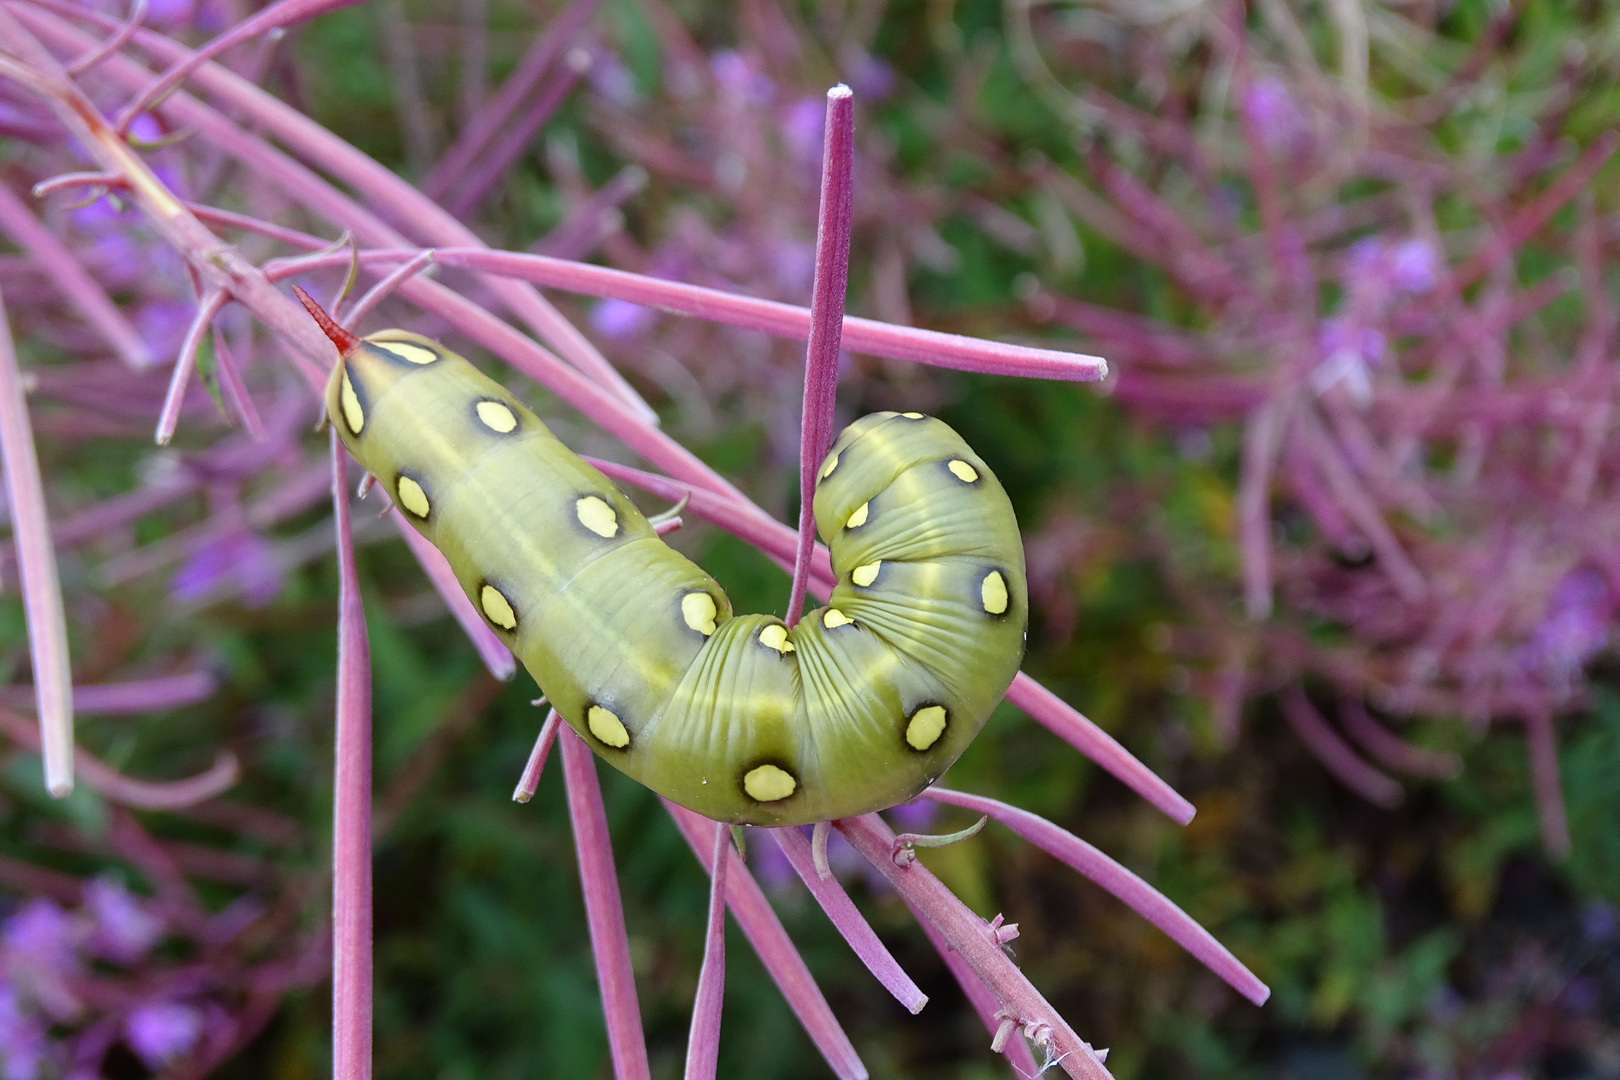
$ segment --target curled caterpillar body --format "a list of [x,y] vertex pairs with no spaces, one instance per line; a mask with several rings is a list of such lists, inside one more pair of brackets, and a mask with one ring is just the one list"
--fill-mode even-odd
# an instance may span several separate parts
[[1008,498],[988,468],[946,424],[916,413],[868,415],[842,432],[821,467],[814,505],[818,530],[830,547],[837,585],[829,604],[789,628],[771,615],[733,615],[727,596],[708,574],[662,542],[642,514],[610,481],[567,449],[509,392],[442,345],[412,333],[392,329],[350,343],[327,388],[327,412],[343,442],[418,530],[444,553],[474,606],[533,674],[549,701],[602,758],[657,792],[716,821],[777,826],[843,817],[903,803],[932,783],[964,751],[1006,691],[1022,659],[1027,606],[1022,546]]

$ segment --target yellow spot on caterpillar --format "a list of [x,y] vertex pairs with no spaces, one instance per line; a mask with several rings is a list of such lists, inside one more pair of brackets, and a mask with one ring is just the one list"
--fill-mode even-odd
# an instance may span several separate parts
[[746,773],[743,779],[743,787],[748,796],[759,802],[772,802],[784,799],[793,794],[797,785],[795,778],[789,773],[775,765],[766,764],[758,766]]
[[869,514],[869,501],[861,504],[849,517],[846,523],[846,529],[852,529],[859,528],[867,522]]
[[869,586],[875,581],[881,567],[881,560],[858,566],[851,571],[851,580],[857,586],[865,587]]
[[588,529],[594,533],[605,538],[613,538],[618,530],[617,512],[602,498],[592,495],[579,497],[576,503],[576,511],[579,521]]
[[780,624],[769,624],[760,631],[759,638],[760,643],[784,655],[795,651],[795,647],[789,639],[786,627]]
[[915,420],[924,419],[924,414],[917,412],[905,412],[900,415],[907,419]]
[[684,622],[691,629],[699,632],[706,636],[713,634],[716,629],[717,609],[713,598],[707,592],[692,592],[682,596],[681,609]]
[[905,735],[907,743],[915,750],[924,751],[934,745],[946,728],[947,714],[944,706],[932,705],[918,709],[910,718]]
[[424,490],[417,481],[408,476],[402,475],[398,478],[396,489],[399,503],[407,511],[418,518],[428,518],[431,509],[430,502]]
[[346,424],[353,435],[360,435],[365,423],[365,415],[359,399],[353,387],[346,366],[342,376],[339,396],[341,409]]
[[509,631],[516,627],[517,621],[514,610],[505,596],[493,586],[484,584],[480,594],[480,602],[486,616],[494,625]]
[[599,705],[591,705],[587,713],[587,724],[592,734],[605,745],[615,748],[624,748],[630,743],[630,737],[628,731],[618,716],[611,711]]
[[948,464],[949,471],[961,481],[970,484],[978,481],[979,473],[968,463],[959,459],[953,459]]
[[988,613],[996,615],[1004,614],[1008,610],[1009,596],[1005,580],[999,571],[991,571],[981,582],[981,600],[984,610]]
[[824,480],[831,476],[838,465],[840,460],[840,454],[834,454],[826,460],[819,474],[819,479]]
[[831,629],[854,624],[854,620],[850,618],[838,609],[834,608],[829,608],[824,612],[822,621],[825,628]]
[[480,421],[493,432],[504,434],[513,431],[517,425],[517,418],[511,409],[503,403],[497,401],[483,400],[476,405],[476,413]]
[[421,366],[432,364],[440,358],[438,353],[421,345],[403,341],[373,342],[371,344],[407,362]]

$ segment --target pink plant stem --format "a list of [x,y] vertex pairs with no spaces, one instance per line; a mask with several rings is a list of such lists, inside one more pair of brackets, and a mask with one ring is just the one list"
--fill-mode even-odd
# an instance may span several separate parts
[[[481,240],[452,216],[393,173],[302,114],[219,65],[208,62],[191,73],[197,85],[250,116],[292,149],[333,173],[400,220],[407,222],[430,244],[482,246]],[[589,341],[530,286],[496,279],[486,283],[500,300],[581,371],[642,421],[656,422],[656,415]],[[237,130],[220,115],[177,93],[163,108],[208,116],[209,137],[235,156],[269,150],[259,138],[242,135],[235,146],[225,146],[226,132]],[[81,48],[90,44],[85,37],[36,7],[21,7],[16,14],[66,48]],[[337,204],[367,219],[367,228],[352,227],[365,243],[405,244],[402,236],[322,183]],[[138,45],[160,58],[185,59],[192,51],[162,35],[143,30],[137,33]],[[111,58],[106,68],[118,82],[144,86],[149,75],[123,56]],[[107,25],[110,21],[86,9],[61,7],[75,17]],[[241,290],[233,290],[236,299],[246,304]]]
[[21,377],[4,302],[0,297],[0,453],[17,554],[18,571],[27,628],[46,786],[52,797],[61,798],[72,792],[74,744],[72,686],[64,608],[40,472]]
[[246,215],[194,202],[187,202],[185,207],[200,220],[208,224],[239,229],[261,235],[301,250],[318,251],[330,247],[330,241],[313,235]]
[[1569,858],[1571,843],[1561,786],[1556,740],[1551,712],[1543,706],[1528,712],[1524,721],[1530,773],[1544,847],[1552,860],[1559,861]]
[[[71,691],[74,711],[78,715],[128,715],[167,710],[193,704],[209,698],[218,686],[215,677],[206,671],[193,671],[175,675],[123,682],[74,686]],[[0,703],[16,707],[35,700],[34,690],[18,687],[0,688]]]
[[[136,94],[120,114],[114,127],[119,134],[125,133],[133,119],[181,84],[190,74],[216,56],[233,47],[274,29],[285,27],[329,11],[351,6],[360,0],[281,0],[238,23],[198,49],[185,51],[171,66]],[[125,32],[126,38],[133,33],[134,27]]]
[[[176,781],[149,781],[126,776],[81,749],[75,748],[74,759],[78,776],[85,785],[111,802],[141,810],[175,810],[195,805],[217,796],[234,785],[240,774],[239,764],[233,754],[221,751],[217,756],[214,765],[202,773]],[[38,752],[40,739],[37,726],[21,716],[0,708],[0,732],[21,746]]]
[[513,801],[526,804],[535,795],[543,769],[561,726],[561,715],[552,708],[543,724],[519,781],[514,790]]
[[449,193],[490,141],[509,127],[512,116],[541,83],[547,73],[582,31],[595,11],[597,0],[572,0],[534,40],[512,73],[445,152],[423,180],[421,189],[429,198],[437,200]]
[[835,826],[867,861],[887,878],[904,899],[940,932],[945,941],[994,997],[998,1014],[1012,1018],[1029,1033],[1036,1045],[1060,1060],[1059,1064],[1074,1080],[1102,1080],[1110,1075],[1088,1044],[1084,1043],[1011,961],[984,920],[970,910],[918,861],[902,866],[895,864],[895,835],[876,813],[836,821]]
[[827,92],[821,197],[802,411],[800,459],[800,503],[797,546],[789,600],[784,621],[791,628],[801,616],[816,533],[813,504],[819,469],[831,445],[842,324],[844,317],[853,203],[853,106],[850,88],[841,84]]
[[646,1080],[650,1072],[630,959],[622,905],[594,757],[582,740],[569,728],[560,733],[563,768],[593,955],[595,960],[614,1071],[616,1080]]
[[725,975],[725,944],[726,878],[730,860],[725,856],[730,843],[730,830],[726,825],[717,822],[713,825],[714,843],[711,861],[711,892],[706,923],[705,948],[691,1021],[683,1080],[714,1080],[717,1068]]
[[165,446],[170,442],[176,429],[190,376],[196,365],[197,354],[204,334],[208,332],[214,319],[227,300],[226,293],[217,289],[209,292],[203,297],[182,342],[166,397],[160,414],[154,439],[158,446]]
[[1268,988],[1195,920],[1141,878],[1078,837],[1039,816],[993,799],[936,787],[924,792],[924,796],[937,802],[958,806],[989,817],[1056,857],[1113,894],[1177,942],[1181,946],[1255,1005],[1263,1004],[1271,994]]
[[1242,562],[1246,614],[1251,621],[1263,621],[1270,617],[1272,606],[1270,487],[1277,451],[1282,440],[1283,416],[1288,406],[1286,397],[1274,396],[1252,410],[1245,426],[1237,508],[1238,530]]
[[[755,880],[733,848],[727,847],[726,899],[735,920],[816,1047],[840,1080],[866,1080],[868,1072],[835,1017],[795,946],[792,943]],[[666,800],[662,801],[706,873],[713,873],[710,820]]]
[[345,313],[340,321],[342,325],[351,330],[357,328],[367,315],[406,281],[427,269],[433,262],[434,249],[424,249],[418,256],[398,266],[382,278],[355,303],[349,312]]
[[71,250],[37,220],[24,203],[6,185],[0,185],[0,230],[9,235],[37,264],[40,270],[55,284],[63,298],[80,312],[87,322],[128,367],[138,370],[151,366],[152,356],[136,330],[126,319],[101,286],[85,269]]
[[349,517],[348,458],[334,431],[329,434],[339,577],[338,652],[333,839],[333,1080],[368,1080],[371,1074],[373,987],[371,811],[371,716],[370,655],[355,565]]
[[104,58],[122,48],[145,19],[148,7],[147,0],[133,0],[130,14],[124,23],[106,41],[96,48],[68,64],[65,69],[68,74],[76,77],[91,69]]
[[1157,809],[1179,824],[1185,825],[1195,816],[1196,808],[1106,732],[1026,674],[1020,671],[1007,692],[1007,700],[1017,706],[1123,783]]
[[1346,786],[1368,801],[1385,808],[1392,808],[1402,800],[1403,790],[1397,782],[1368,764],[1333,730],[1301,688],[1295,685],[1281,694],[1280,704],[1285,718],[1296,734],[1322,765]]
[[215,325],[212,337],[215,359],[222,393],[235,415],[239,418],[250,437],[257,441],[265,439],[265,430],[259,413],[244,385],[232,354],[219,327]]
[[1523,208],[1466,263],[1454,275],[1456,289],[1460,292],[1517,253],[1527,240],[1542,228],[1562,206],[1584,189],[1620,144],[1620,132],[1606,131],[1591,143],[1572,167]]
[[[972,969],[917,907],[908,903],[912,914],[947,967],[990,1034],[995,1037],[1005,1020],[999,1014],[1000,1006],[995,997],[977,977]],[[1041,1071],[1023,1037],[1013,1037],[1005,1040],[1001,1050],[1011,1068],[1024,1080],[1040,1077]]]
[[1402,597],[1410,603],[1420,600],[1427,594],[1427,586],[1421,573],[1406,554],[1375,503],[1345,462],[1330,434],[1323,429],[1313,408],[1308,406],[1296,411],[1295,421],[1299,432],[1314,461],[1341,507],[1366,538],[1376,554],[1378,563]]
[[822,877],[815,863],[810,843],[799,828],[770,829],[773,837],[808,890],[861,961],[902,1006],[915,1016],[926,1005],[928,998],[904,971],[861,914],[836,878]]
[[1342,726],[1370,755],[1386,767],[1413,775],[1441,779],[1449,779],[1458,776],[1462,769],[1462,760],[1455,754],[1416,746],[1396,736],[1372,717],[1359,697],[1349,696],[1340,701],[1339,715]]
[[[42,80],[41,89],[60,122],[106,170],[126,177],[130,197],[162,239],[185,257],[207,288],[222,288],[290,342],[305,358],[330,356],[331,346],[296,303],[276,292],[258,271],[231,246],[222,243],[194,218],[121,138],[106,123],[92,102],[70,83],[52,55],[17,21],[19,17],[52,37],[62,48],[83,50],[91,42],[34,6],[0,7],[0,40]],[[109,57],[100,69],[115,81],[138,76],[139,69],[120,54]]]
[[435,589],[445,601],[451,613],[473,644],[489,672],[500,681],[509,681],[516,673],[516,662],[511,653],[487,626],[467,598],[453,570],[441,552],[422,536],[398,514],[391,514],[394,524],[411,549]]
[[[565,62],[564,68],[553,73],[541,89],[536,99],[489,150],[445,196],[445,205],[450,212],[458,217],[468,216],[525,151],[545,124],[566,99],[577,83],[583,70]],[[576,54],[570,54],[569,61],[573,60]],[[587,68],[590,60],[584,57]]]
[[[613,298],[793,339],[808,340],[811,330],[811,313],[807,308],[647,277],[619,270],[526,253],[444,247],[435,250],[440,265],[459,266],[517,278],[586,295]],[[843,318],[842,345],[851,351],[948,368],[1021,377],[1100,382],[1107,375],[1107,362],[1099,357],[1052,349],[1015,345],[890,324],[854,316]],[[414,252],[400,252],[399,259],[409,258]]]

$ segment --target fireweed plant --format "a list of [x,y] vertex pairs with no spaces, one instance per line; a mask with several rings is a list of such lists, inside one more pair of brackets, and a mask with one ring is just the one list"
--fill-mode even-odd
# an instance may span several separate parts
[[1536,47],[1510,48],[1520,9],[1458,12],[1471,34],[1439,26],[1439,8],[1334,4],[1308,34],[1286,4],[1215,4],[1152,12],[1124,1],[1095,4],[1084,21],[1067,4],[1007,4],[1007,40],[1021,80],[1068,126],[1077,172],[1031,149],[1019,163],[1031,198],[1059,208],[1058,229],[1079,221],[1099,252],[1118,251],[1152,269],[1159,315],[1149,318],[1123,294],[1115,308],[1027,281],[1024,294],[1036,323],[1071,327],[1113,361],[1107,389],[1126,409],[1178,430],[1192,456],[1207,452],[1209,430],[1241,427],[1241,466],[1233,517],[1242,577],[1232,603],[1213,600],[1191,562],[1176,572],[1185,606],[1210,624],[1174,643],[1202,672],[1193,691],[1213,703],[1216,729],[1232,740],[1246,701],[1271,696],[1300,740],[1348,788],[1386,808],[1403,797],[1392,773],[1431,778],[1454,775],[1459,758],[1412,742],[1389,727],[1418,717],[1518,723],[1525,739],[1545,849],[1556,858],[1570,851],[1552,721],[1586,703],[1583,667],[1605,646],[1620,594],[1615,548],[1620,466],[1612,433],[1616,337],[1613,212],[1596,181],[1620,140],[1589,120],[1582,100],[1613,77],[1615,50],[1535,12]]
[[[469,105],[459,137],[437,161],[413,144],[425,179],[416,188],[257,85],[274,62],[279,29],[346,4],[285,0],[237,22],[222,9],[136,4],[125,16],[47,0],[0,5],[0,123],[9,142],[0,226],[18,251],[0,269],[0,292],[15,328],[0,336],[5,461],[19,584],[27,613],[37,728],[7,712],[0,727],[19,748],[41,749],[48,791],[72,802],[75,779],[99,795],[101,854],[134,868],[154,893],[144,901],[110,878],[80,879],[28,863],[0,864],[6,882],[35,897],[6,921],[0,1056],[7,1076],[94,1075],[114,1048],[167,1075],[200,1075],[254,1037],[283,989],[308,982],[331,953],[334,1076],[370,1076],[372,1056],[372,835],[385,826],[373,815],[370,657],[353,544],[397,530],[496,678],[512,678],[514,661],[472,611],[442,558],[392,515],[351,520],[351,473],[336,443],[308,436],[334,350],[285,284],[298,279],[346,325],[362,329],[385,302],[395,323],[472,342],[540,383],[657,471],[601,463],[611,475],[739,537],[794,574],[789,612],[832,587],[827,555],[805,527],[814,470],[830,439],[840,350],[981,372],[1082,381],[1102,379],[1107,366],[1096,357],[1002,344],[843,316],[855,185],[852,93],[835,87],[813,118],[800,102],[787,137],[803,144],[797,169],[821,162],[821,215],[815,248],[770,290],[812,293],[811,308],[486,244],[462,220],[593,62],[578,42],[592,6],[578,1],[561,12],[498,92]],[[93,612],[96,585],[165,574],[174,604],[267,603],[292,567],[332,549],[314,533],[272,542],[266,531],[312,509],[330,492],[336,525],[339,596],[331,935],[298,929],[296,913],[321,874],[280,878],[267,861],[239,864],[201,844],[154,837],[130,810],[166,810],[214,830],[285,843],[285,820],[217,797],[240,778],[234,757],[184,781],[138,780],[73,748],[73,711],[139,713],[203,699],[216,689],[207,670],[170,657],[146,657],[146,672],[123,672],[117,644],[84,664],[99,680],[72,685],[64,611]],[[801,528],[796,536],[657,427],[651,407],[535,286],[600,297],[598,329],[629,334],[649,306],[808,344],[801,430]],[[942,838],[895,833],[877,813],[815,827],[752,833],[751,845],[776,845],[872,975],[912,1013],[926,1002],[825,866],[834,829],[909,905],[984,1022],[992,1047],[1025,1077],[1056,1067],[1072,1077],[1107,1077],[1104,1059],[1045,1001],[1008,956],[1017,925],[978,917],[914,856]],[[719,1045],[727,909],[836,1076],[868,1075],[724,828],[673,805],[667,809],[712,881],[705,950],[687,1050],[686,1076],[713,1077]],[[602,794],[592,753],[554,715],[543,724],[514,797],[525,802],[558,745],[614,1071],[621,1078],[650,1074]],[[937,788],[927,798],[987,816],[1043,848],[1126,901],[1254,1003],[1267,988],[1188,916],[1135,875],[1059,826],[993,799]],[[184,440],[126,491],[75,493],[79,508],[49,521],[29,423],[62,443],[153,428],[159,445]],[[1194,809],[1103,731],[1023,674],[1007,697],[1179,823]],[[567,255],[595,249],[606,217],[640,182],[635,171],[593,193],[539,246]],[[737,56],[713,60],[714,92],[746,105],[762,77]],[[137,546],[142,521],[201,494],[208,516]],[[63,361],[19,371],[13,342]],[[409,782],[383,793],[381,818],[411,796]],[[653,254],[646,268],[682,277],[689,266]],[[418,89],[400,79],[401,110],[419,108]],[[606,64],[596,71],[602,94],[620,93]],[[217,33],[201,50],[179,39]],[[747,175],[746,156],[719,175]]]

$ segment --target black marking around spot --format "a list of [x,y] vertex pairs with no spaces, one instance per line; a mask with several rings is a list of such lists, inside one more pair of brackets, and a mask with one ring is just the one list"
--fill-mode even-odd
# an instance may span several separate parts
[[[805,785],[797,771],[786,759],[775,757],[765,757],[756,759],[740,768],[737,774],[737,786],[744,798],[757,805],[766,806],[786,805],[803,794]],[[783,799],[765,801],[757,800],[746,791],[745,777],[755,769],[768,764],[782,770],[794,781],[794,791]]]
[[[362,380],[358,379],[356,374],[346,358],[340,362],[344,365],[338,388],[337,412],[342,421],[344,429],[352,439],[359,440],[365,438],[365,429],[371,426],[371,398]],[[343,403],[342,392],[345,383],[350,387],[359,406],[362,418],[362,430],[358,432],[354,431]]]
[[780,659],[785,660],[789,654],[786,648],[791,647],[795,653],[797,649],[790,635],[784,637],[784,649],[779,650],[763,641],[763,633],[771,626],[781,625],[786,630],[786,623],[771,622],[761,626],[759,630],[751,635],[751,640],[754,645],[770,653]]
[[[476,610],[496,632],[515,636],[519,629],[523,624],[518,615],[518,606],[514,601],[513,593],[502,585],[485,577],[479,578],[471,599]],[[485,586],[495,589],[506,601],[513,614],[514,624],[510,630],[497,624],[490,618],[485,609],[482,596]]]
[[[854,582],[853,577],[854,570],[859,567],[851,567],[850,574],[850,584],[853,589],[872,589],[877,588],[888,574],[891,560],[883,559],[878,561],[880,565],[874,579],[867,585],[859,585]],[[868,565],[864,563],[858,565]]]
[[[513,403],[502,398],[488,395],[473,398],[468,405],[468,413],[477,429],[491,436],[501,438],[517,436],[524,432],[525,425],[522,413]],[[478,406],[486,402],[502,405],[511,413],[517,423],[510,432],[498,432],[488,426],[478,414]]]
[[[999,566],[989,565],[976,580],[977,593],[974,597],[976,609],[986,618],[997,621],[1003,621],[1012,616],[1017,608],[1017,595],[1014,588],[1013,578],[1009,571]],[[990,612],[983,606],[983,585],[992,573],[1000,573],[1007,598],[1007,605],[1005,610],[999,614]]]
[[847,516],[844,532],[854,532],[862,530],[872,523],[881,510],[880,501],[883,495],[890,489],[886,487],[881,491],[864,502],[867,507],[867,519],[861,525],[851,528],[847,525]]
[[[568,497],[566,512],[566,517],[581,534],[598,543],[615,545],[624,541],[626,536],[625,515],[619,503],[614,500],[613,493],[584,490],[578,491]],[[617,525],[615,536],[605,537],[586,526],[580,518],[578,506],[579,501],[588,497],[594,497],[601,500],[612,509]]]
[[[604,698],[588,698],[580,715],[586,732],[594,745],[603,751],[617,753],[628,753],[636,744],[637,737],[626,717],[624,710],[612,699]],[[612,713],[624,728],[628,741],[624,747],[614,747],[600,740],[590,728],[589,715],[591,707],[600,707]]]
[[[904,712],[899,733],[899,739],[905,750],[916,755],[930,754],[939,749],[951,733],[955,717],[949,705],[943,701],[933,700],[923,700]],[[919,750],[912,745],[906,737],[906,733],[914,716],[923,709],[936,706],[945,710],[945,724],[938,736],[928,748]]]
[[[383,353],[387,362],[412,370],[420,369],[430,365],[419,364],[410,360],[388,347],[390,343],[365,340],[364,344]],[[445,359],[445,354],[437,345],[429,342],[412,341],[403,343],[434,353],[435,359],[432,363],[437,363]]]
[[[393,486],[393,492],[394,500],[401,510],[405,511],[412,519],[419,521],[427,521],[432,519],[436,506],[432,488],[422,475],[414,470],[401,468],[397,470]],[[421,489],[428,501],[429,513],[425,516],[420,516],[409,510],[404,504],[399,494],[399,482],[401,478],[408,478],[414,481]]]
[[693,637],[700,642],[707,642],[713,638],[714,632],[707,634],[688,625],[682,604],[687,596],[700,594],[708,596],[715,607],[714,621],[717,633],[725,618],[722,614],[720,605],[713,593],[701,588],[684,588],[677,591],[673,611],[675,621],[680,631]]
[[[982,486],[986,470],[982,465],[978,465],[964,457],[954,456],[949,458],[941,459],[936,463],[950,482],[959,485],[971,487],[977,487]],[[976,475],[973,481],[964,481],[949,468],[952,461],[960,461],[972,468]]]

